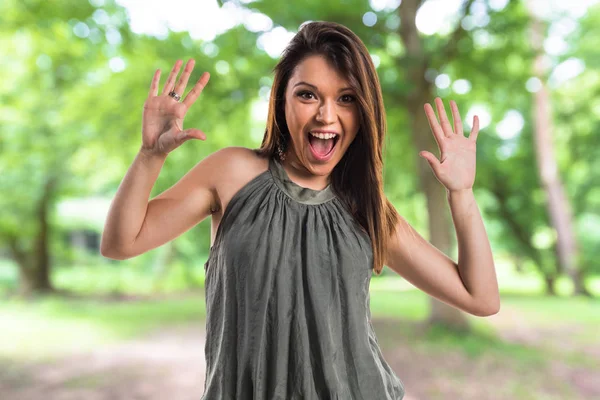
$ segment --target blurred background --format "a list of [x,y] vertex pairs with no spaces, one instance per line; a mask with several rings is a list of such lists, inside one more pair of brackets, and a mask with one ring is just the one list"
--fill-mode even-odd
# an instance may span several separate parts
[[448,307],[418,290],[389,269],[371,279],[371,307],[374,326],[386,359],[406,386],[406,399],[600,399],[600,102],[600,3],[589,0],[342,0],[335,2],[308,0],[286,4],[277,1],[151,0],[3,0],[0,4],[0,360],[0,399],[200,399],[204,381],[204,267],[209,251],[210,223],[208,219],[168,244],[130,260],[116,261],[100,256],[99,244],[109,204],[140,146],[142,108],[155,69],[162,69],[161,88],[176,59],[196,59],[190,83],[209,70],[211,80],[186,117],[185,126],[204,130],[207,141],[190,141],[169,155],[152,192],[152,198],[171,186],[205,156],[225,146],[259,147],[264,131],[273,68],[283,48],[304,22],[324,19],[344,24],[360,36],[369,49],[381,80],[388,120],[385,166],[386,193],[398,210],[425,238],[456,260],[456,240],[444,190],[418,152],[426,149],[438,155],[422,106],[436,97],[457,101],[468,134],[474,114],[480,117],[475,195],[493,248],[502,301],[500,313],[481,319]]

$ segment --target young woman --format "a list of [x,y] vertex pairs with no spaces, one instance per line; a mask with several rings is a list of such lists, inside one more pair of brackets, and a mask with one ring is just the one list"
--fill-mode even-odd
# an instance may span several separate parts
[[403,399],[405,386],[383,358],[370,320],[369,285],[373,270],[378,275],[384,264],[430,295],[473,315],[486,316],[499,310],[498,288],[489,244],[473,195],[477,118],[470,136],[465,138],[456,105],[452,103],[454,131],[448,121],[441,99],[436,99],[441,126],[430,104],[424,107],[441,151],[441,162],[429,152],[421,152],[447,190],[459,240],[460,266],[421,237],[396,211],[383,193],[382,154],[386,124],[379,80],[366,47],[354,33],[337,23],[314,22],[304,25],[286,49],[276,67],[265,135],[260,149],[225,148],[205,158],[172,187],[148,202],[148,197],[168,153],[191,138],[206,140],[206,134],[194,128],[183,130],[183,119],[210,79],[205,72],[182,102],[181,98],[194,65],[190,59],[176,84],[181,61],[177,61],[162,92],[158,95],[160,71],[156,71],[144,108],[141,150],[120,186],[108,215],[102,241],[102,255],[119,260],[134,257],[174,239],[210,215],[212,219],[212,244],[206,269],[206,375],[204,399]]

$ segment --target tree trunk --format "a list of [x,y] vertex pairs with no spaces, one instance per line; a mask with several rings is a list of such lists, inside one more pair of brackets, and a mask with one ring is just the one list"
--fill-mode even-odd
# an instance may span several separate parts
[[44,186],[44,190],[35,210],[39,229],[33,240],[32,246],[28,248],[19,237],[13,237],[9,239],[9,246],[11,255],[18,265],[19,271],[19,294],[25,296],[42,293],[46,293],[54,291],[50,278],[50,273],[51,267],[49,253],[49,227],[48,214],[52,201],[51,201],[57,181],[54,177],[50,177]]
[[556,292],[555,287],[556,280],[554,275],[546,275],[544,278],[545,287],[546,293],[546,295],[551,296],[556,296]]
[[[425,103],[432,101],[434,95],[432,85],[425,77],[425,72],[428,67],[428,58],[424,52],[420,36],[416,27],[415,16],[423,0],[404,0],[399,8],[401,22],[400,33],[408,55],[407,75],[410,81],[414,86],[405,101],[410,117],[413,140],[416,149],[431,151],[434,155],[438,152],[436,143],[429,126],[423,107]],[[425,193],[429,220],[428,225],[430,236],[428,240],[445,254],[451,254],[452,233],[453,229],[444,187],[436,179],[427,162],[417,157],[417,166],[420,188]],[[429,323],[440,323],[458,330],[464,330],[468,328],[468,322],[464,315],[461,311],[435,299],[430,298],[431,312],[429,319]]]
[[[514,238],[521,247],[522,250],[537,267],[544,280],[547,295],[556,295],[554,288],[555,280],[559,273],[559,268],[556,262],[551,266],[540,250],[533,245],[532,240],[532,232],[524,226],[518,221],[508,205],[509,199],[506,194],[509,190],[506,186],[506,177],[497,174],[493,177],[491,193],[495,195],[498,206],[498,212],[504,223],[511,231]],[[514,261],[518,273],[524,272],[522,264],[523,262],[521,258],[517,256]]]
[[534,74],[539,80],[541,84],[540,90],[534,93],[534,135],[536,156],[541,182],[547,196],[547,205],[551,223],[557,234],[556,250],[560,268],[570,276],[573,282],[575,295],[581,294],[591,296],[584,285],[584,279],[577,266],[578,252],[575,234],[572,227],[572,218],[570,205],[561,181],[554,153],[552,138],[552,121],[549,95],[546,83],[546,69],[544,61],[545,55],[542,45],[545,34],[545,25],[535,14],[531,0],[528,3],[531,20],[530,41],[536,55],[534,63]]

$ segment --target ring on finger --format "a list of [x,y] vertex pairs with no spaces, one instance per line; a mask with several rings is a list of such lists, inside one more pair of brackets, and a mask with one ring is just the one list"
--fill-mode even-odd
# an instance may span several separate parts
[[173,98],[177,101],[179,102],[181,98],[181,95],[178,94],[173,90],[169,92],[168,95]]

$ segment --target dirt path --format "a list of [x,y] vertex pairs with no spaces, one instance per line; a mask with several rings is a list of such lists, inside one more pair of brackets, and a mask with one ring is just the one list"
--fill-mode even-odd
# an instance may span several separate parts
[[[21,400],[129,400],[137,399],[150,400],[198,400],[203,392],[205,373],[204,346],[204,326],[191,326],[184,329],[172,329],[138,340],[101,348],[96,351],[72,356],[40,365],[22,366],[9,373],[0,371],[0,399]],[[408,393],[403,400],[417,400]]]
[[0,374],[0,399],[21,400],[130,400],[134,399],[155,400],[198,400],[202,394],[205,370],[204,353],[204,326],[191,326],[186,328],[172,329],[134,341],[101,348],[89,353],[79,354],[49,363],[20,368],[7,377]]
[[[204,352],[204,326],[199,325],[167,330],[135,341],[100,348],[92,352],[78,354],[48,363],[16,367],[11,370],[0,371],[0,399],[21,400],[130,400],[134,399],[155,400],[198,400],[202,394],[205,373]],[[382,345],[386,359],[408,388],[404,400],[452,399],[469,400],[506,400],[515,398],[511,393],[523,391],[523,399],[561,400],[568,398],[574,400],[600,398],[600,377],[597,371],[570,367],[558,361],[547,370],[521,371],[509,361],[500,361],[493,356],[470,359],[465,354],[449,351],[442,354],[405,345],[391,348]],[[500,330],[502,338],[513,342],[530,343],[539,339],[540,332],[534,331],[516,316],[507,314],[490,317],[490,323]],[[395,327],[398,321],[372,320],[378,335],[394,338],[398,331]],[[573,391],[565,391],[565,386],[573,386]]]
[[[493,353],[471,358],[463,352],[448,350],[441,355],[433,349],[415,349],[410,346],[397,346],[393,348],[384,348],[384,353],[390,365],[403,380],[414,399],[509,400],[517,399],[546,400],[585,400],[600,399],[600,363],[596,363],[596,368],[564,362],[570,358],[584,354],[591,360],[600,355],[600,343],[588,344],[583,347],[577,340],[573,340],[573,335],[586,328],[575,325],[570,325],[551,328],[536,327],[516,310],[506,307],[499,313],[486,319],[505,343],[511,343],[539,349],[545,352],[552,351],[548,365],[534,363],[533,367],[525,368],[521,365],[517,365],[508,357],[496,357]],[[379,320],[374,326],[378,334],[388,331],[392,331],[399,322]]]

